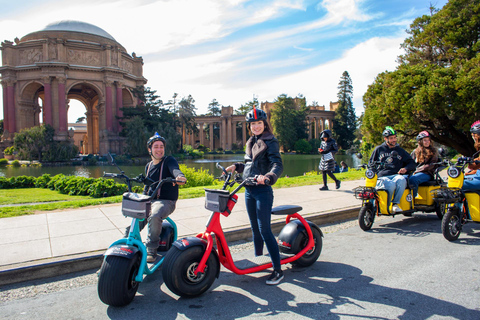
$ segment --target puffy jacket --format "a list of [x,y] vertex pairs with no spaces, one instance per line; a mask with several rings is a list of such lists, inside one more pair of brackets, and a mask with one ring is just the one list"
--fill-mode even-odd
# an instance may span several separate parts
[[417,165],[417,167],[414,173],[425,173],[431,175],[433,178],[436,168],[439,166],[435,164],[432,164],[438,162],[438,153],[436,152],[428,159],[427,160],[422,162],[423,163],[418,163],[416,157],[416,149],[412,151],[411,156],[413,158]]
[[320,148],[324,151],[321,151],[322,157],[319,164],[319,170],[322,171],[332,171],[335,169],[335,165],[336,163],[334,159],[325,159],[325,155],[329,153],[331,153],[333,157],[334,156],[338,150],[338,147],[336,143],[335,139],[331,138],[326,141],[322,141],[320,145]]
[[279,150],[279,143],[272,133],[268,132],[264,132],[262,135],[250,137],[246,144],[245,163],[235,163],[236,171],[243,174],[243,178],[253,177],[257,175],[265,175],[270,181],[270,185],[274,184],[283,172],[283,165]]

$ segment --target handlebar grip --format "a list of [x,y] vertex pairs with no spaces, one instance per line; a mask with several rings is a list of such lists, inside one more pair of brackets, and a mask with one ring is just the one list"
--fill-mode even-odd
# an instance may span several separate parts
[[264,184],[268,186],[271,184],[271,183],[270,179],[266,178],[265,177]]

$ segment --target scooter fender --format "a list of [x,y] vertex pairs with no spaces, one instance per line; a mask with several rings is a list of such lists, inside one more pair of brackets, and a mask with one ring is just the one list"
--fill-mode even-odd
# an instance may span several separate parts
[[[173,244],[176,248],[182,251],[184,251],[190,247],[199,246],[203,247],[205,251],[207,247],[207,242],[206,240],[195,237],[187,237],[180,239],[176,240]],[[211,255],[214,255],[216,263],[218,264],[219,268],[217,268],[218,271],[216,275],[216,278],[218,278],[220,273],[220,261],[216,250],[212,248]]]
[[174,231],[173,227],[168,221],[164,221],[162,225],[162,230],[159,243],[158,251],[167,251],[171,248],[172,242],[174,235]]
[[123,257],[127,259],[132,259],[139,250],[137,247],[125,245],[115,245],[108,248],[109,249],[105,252],[104,256],[116,256]]
[[[309,236],[307,232],[301,221],[297,220],[291,220],[288,224],[284,226],[279,235],[277,240],[279,248],[282,253],[291,254],[296,254],[302,250],[302,244],[304,243],[304,239]],[[317,229],[323,238],[323,233],[317,225],[307,220],[308,223],[311,229]]]

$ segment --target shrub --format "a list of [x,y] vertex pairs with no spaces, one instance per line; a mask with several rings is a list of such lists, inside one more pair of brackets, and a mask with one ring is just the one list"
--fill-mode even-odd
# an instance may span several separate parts
[[108,196],[120,195],[127,191],[127,186],[123,184],[118,184],[112,179],[106,179],[100,178],[95,180],[95,182],[91,184],[88,189],[88,194],[94,198],[98,198]]
[[7,159],[3,158],[0,158],[0,166],[5,166],[9,163]]
[[181,171],[183,172],[187,179],[187,183],[182,186],[181,184],[180,188],[203,186],[212,185],[214,182],[214,176],[208,173],[208,170],[204,169],[198,169],[198,171],[195,170],[195,168],[188,168],[186,165],[182,164],[179,166]]
[[38,177],[37,178],[35,183],[35,187],[38,188],[47,188],[47,186],[51,178],[50,174],[43,174],[42,176]]
[[16,178],[16,188],[31,188],[35,187],[36,178],[31,176],[19,176],[17,177]]
[[9,185],[8,180],[4,177],[0,177],[0,189],[8,189],[7,185],[8,186]]
[[4,150],[4,154],[7,155],[13,155],[13,154],[15,150],[14,146],[10,146],[12,147],[8,147]]
[[19,160],[13,160],[11,164],[13,164],[11,165],[15,167],[19,167],[21,166],[21,162],[20,164]]

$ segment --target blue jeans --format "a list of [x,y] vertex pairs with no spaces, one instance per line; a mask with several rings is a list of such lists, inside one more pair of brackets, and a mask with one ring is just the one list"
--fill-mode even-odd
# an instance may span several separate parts
[[281,270],[280,257],[278,245],[271,229],[271,211],[273,203],[273,189],[269,186],[257,186],[255,187],[245,187],[245,197],[246,207],[250,220],[253,237],[254,247],[256,256],[259,256],[263,254],[263,244],[265,243],[266,246],[271,258],[274,270]]
[[475,174],[471,175],[466,175],[464,181],[462,188],[464,190],[480,190],[480,170],[476,170],[478,171]]
[[396,174],[387,176],[379,177],[377,181],[376,189],[382,189],[387,190],[390,196],[394,195],[392,202],[394,204],[400,203],[401,196],[402,196],[407,184],[407,181],[404,175]]
[[421,172],[419,172],[409,177],[409,183],[413,191],[413,195],[414,199],[417,195],[418,193],[418,188],[421,183],[430,181],[432,178],[432,176],[428,174]]

